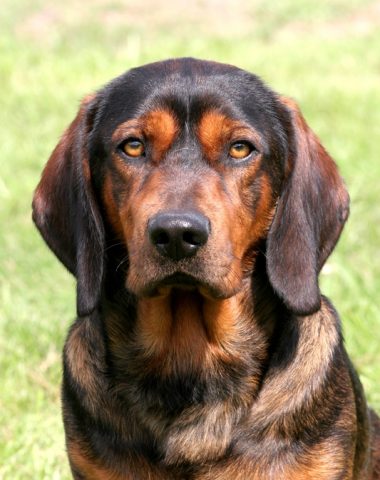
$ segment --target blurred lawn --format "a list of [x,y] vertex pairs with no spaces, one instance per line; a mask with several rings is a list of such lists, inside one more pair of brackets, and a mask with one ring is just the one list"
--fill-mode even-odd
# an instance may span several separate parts
[[359,371],[371,403],[380,411],[380,331],[379,189],[380,89],[380,1],[327,0],[318,2],[282,0],[195,1],[190,9],[184,1],[166,1],[160,9],[153,0],[93,0],[56,2],[19,0],[2,0],[0,15],[0,136],[1,154],[0,185],[0,356],[1,393],[0,407],[0,479],[69,479],[60,414],[59,388],[61,372],[60,356],[65,334],[74,316],[74,282],[45,246],[32,225],[30,214],[31,197],[43,166],[62,131],[74,115],[80,98],[130,67],[158,59],[179,56],[194,56],[232,63],[259,74],[275,89],[297,99],[306,117],[340,166],[352,197],[352,213],[339,245],[322,276],[323,291],[332,299],[342,318],[347,347]]

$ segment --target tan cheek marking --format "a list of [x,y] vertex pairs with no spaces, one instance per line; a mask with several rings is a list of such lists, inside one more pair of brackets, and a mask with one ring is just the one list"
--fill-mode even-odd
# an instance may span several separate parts
[[178,131],[177,121],[171,113],[165,110],[159,110],[150,112],[143,117],[143,129],[146,137],[152,144],[152,162],[157,163],[171,146]]
[[121,223],[119,210],[115,202],[113,191],[113,187],[111,177],[109,173],[106,175],[103,187],[102,198],[105,209],[107,214],[107,218],[118,238],[123,239],[123,229]]
[[252,238],[257,239],[263,238],[270,226],[274,213],[274,206],[273,191],[271,186],[270,181],[267,175],[263,175],[261,178],[260,193],[260,198],[257,205],[256,210],[254,215],[253,226],[251,233]]
[[249,172],[243,180],[236,180],[232,177],[228,182],[228,189],[232,198],[233,208],[232,220],[229,225],[230,237],[232,241],[235,256],[242,258],[249,248],[261,239],[265,237],[270,226],[274,211],[274,204],[273,193],[270,181],[267,175],[262,175],[257,186],[258,192],[256,193],[258,197],[254,213],[250,205],[252,202],[252,193],[248,191],[249,185],[255,181],[255,176],[260,164],[258,164],[253,171]]

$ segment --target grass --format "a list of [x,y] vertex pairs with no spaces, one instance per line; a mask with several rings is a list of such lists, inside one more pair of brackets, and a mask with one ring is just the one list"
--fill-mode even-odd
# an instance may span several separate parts
[[332,299],[342,318],[347,347],[359,371],[370,402],[380,411],[380,347],[380,305],[378,294],[380,289],[379,232],[380,216],[378,180],[380,176],[378,153],[380,133],[380,39],[378,2],[333,0],[317,2],[244,0],[216,11],[209,0],[195,2],[190,10],[183,10],[183,2],[168,2],[159,10],[151,0],[127,2],[104,0],[53,3],[46,0],[3,0],[0,21],[0,67],[2,82],[0,93],[0,133],[1,155],[0,184],[0,218],[2,227],[0,238],[0,366],[2,389],[0,404],[0,479],[69,479],[60,414],[59,388],[61,372],[60,354],[66,332],[74,316],[74,281],[48,250],[33,227],[30,216],[31,197],[43,166],[62,131],[74,115],[80,98],[130,67],[162,58],[187,55],[233,63],[259,74],[275,89],[297,99],[307,119],[340,166],[352,198],[351,216],[338,247],[330,259],[321,279],[323,291]]

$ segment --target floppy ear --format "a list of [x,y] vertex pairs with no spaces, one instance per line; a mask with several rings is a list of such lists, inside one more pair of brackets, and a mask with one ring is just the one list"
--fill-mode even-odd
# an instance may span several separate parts
[[65,132],[52,154],[43,172],[41,180],[35,192],[33,202],[33,219],[42,236],[48,245],[70,272],[77,277],[77,308],[79,316],[87,315],[95,309],[99,301],[103,275],[104,229],[91,186],[91,175],[89,166],[88,139],[96,109],[96,96],[85,97],[82,102],[77,116]]
[[318,280],[318,273],[337,242],[349,211],[349,197],[336,165],[304,120],[296,104],[291,100],[282,97],[281,101],[287,109],[291,118],[291,151],[289,161],[289,173],[278,202],[274,218],[267,238],[267,268],[270,281],[274,289],[290,310],[299,315],[307,315],[319,310],[321,302]]

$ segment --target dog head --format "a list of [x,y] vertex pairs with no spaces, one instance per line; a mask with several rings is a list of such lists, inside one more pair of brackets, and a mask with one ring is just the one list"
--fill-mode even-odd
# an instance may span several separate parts
[[36,191],[33,204],[33,218],[46,242],[62,262],[78,279],[78,315],[89,314],[99,303],[107,262],[109,237],[125,247],[125,287],[137,296],[164,294],[173,287],[198,289],[203,295],[226,299],[241,289],[243,282],[251,276],[258,249],[266,249],[267,273],[274,290],[289,309],[298,314],[310,314],[320,307],[318,273],[336,243],[348,214],[348,196],[335,164],[306,123],[294,102],[274,94],[255,76],[232,66],[190,59],[181,59],[156,63],[134,69],[119,77],[97,93],[84,99],[77,116],[68,128],[50,158]]

